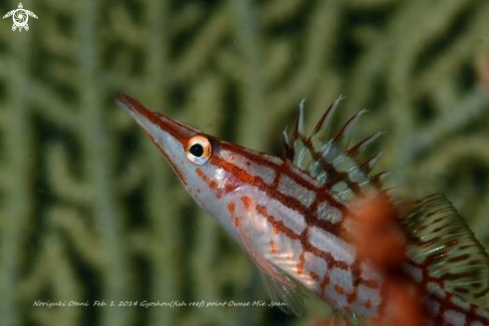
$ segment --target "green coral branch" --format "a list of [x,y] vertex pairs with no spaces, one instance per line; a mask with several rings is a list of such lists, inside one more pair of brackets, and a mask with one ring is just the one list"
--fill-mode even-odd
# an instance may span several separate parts
[[202,9],[205,5],[205,3],[198,2],[190,3],[189,4],[177,12],[172,12],[172,15],[168,16],[166,24],[166,29],[167,33],[172,35],[176,35],[187,32],[196,26],[198,26],[199,20],[203,19],[205,15]]
[[451,140],[451,142],[445,144],[437,151],[431,155],[424,161],[417,166],[418,171],[421,173],[425,173],[429,172],[434,178],[438,175],[446,175],[448,171],[450,171],[452,164],[456,164],[460,160],[475,157],[489,167],[489,153],[487,150],[487,136],[483,134],[482,135],[466,136]]
[[[488,242],[489,238],[489,230],[487,227],[487,218],[489,206],[489,194],[484,194],[486,195],[481,196],[481,200],[482,204],[477,208],[477,213],[473,218],[471,222],[472,229],[477,239],[486,243]],[[486,298],[486,303],[489,300]]]
[[460,130],[470,124],[487,116],[489,112],[488,95],[481,89],[474,89],[456,102],[451,103],[453,110],[443,112],[435,122],[430,126],[420,130],[408,139],[407,143],[410,144],[404,155],[410,162],[417,156],[432,149],[448,136]]
[[[78,47],[77,41],[68,35],[64,32],[62,26],[59,26],[54,19],[52,20],[47,19],[43,24],[43,29],[45,30],[46,36],[41,39],[42,45],[49,49],[51,53],[64,58],[72,58],[76,55]],[[68,72],[75,71],[75,68],[67,63],[56,62],[50,63],[59,67],[51,71],[58,74],[60,68]],[[65,81],[71,84],[75,84],[77,82],[72,78],[65,78]],[[73,74],[69,75],[70,74],[66,75],[73,77]]]
[[148,177],[148,172],[140,167],[145,165],[146,160],[136,160],[128,163],[127,167],[118,179],[116,180],[117,184],[117,194],[122,197],[123,196],[131,193],[137,190],[137,188],[141,186],[146,178]]
[[[40,325],[65,325],[66,322],[76,323],[80,318],[83,311],[75,308],[53,308],[49,309],[40,307],[31,307],[37,302],[46,302],[41,299],[41,295],[48,287],[52,289],[57,300],[68,303],[71,301],[83,302],[82,291],[81,285],[78,282],[76,275],[65,248],[61,235],[56,232],[49,231],[45,234],[40,251],[35,263],[35,266],[29,275],[24,281],[19,288],[19,296],[25,298],[26,303],[26,307],[31,308],[32,315]],[[52,275],[57,275],[53,279]]]
[[92,229],[87,223],[88,218],[79,213],[76,209],[58,205],[51,208],[47,213],[48,220],[51,226],[66,237],[69,242],[71,242],[76,251],[89,265],[102,272],[105,264],[103,252],[98,249],[101,248],[101,241],[94,233]]
[[[51,287],[53,290],[53,296],[62,301],[68,302],[73,301],[80,302],[84,302],[82,286],[78,281],[77,276],[68,256],[67,250],[63,244],[62,235],[54,231],[53,234],[48,235],[45,241],[52,244],[49,249],[48,259],[44,263],[51,267],[51,273],[55,273],[56,277],[51,279]],[[84,312],[83,309],[38,309],[47,315],[45,318],[45,326],[49,325],[62,326],[68,324],[72,325],[76,323]]]
[[[196,121],[196,127],[199,127],[207,133],[212,134],[220,133],[220,127],[225,119],[226,109],[223,104],[219,99],[225,95],[225,85],[220,78],[213,73],[209,73],[201,76],[200,81],[189,93],[189,97],[193,100],[196,105],[188,104],[188,110],[178,116],[179,120],[190,121]],[[213,108],[212,113],[202,109],[203,108]]]
[[[208,241],[208,239],[217,239],[219,235],[218,225],[205,213],[201,212],[196,215],[196,224],[195,245],[198,250],[194,250],[190,258],[191,270],[198,271],[211,270],[215,268],[216,262],[214,258],[219,254],[219,249],[216,241]],[[214,274],[210,275],[202,273],[193,273],[192,276],[194,279],[195,287],[194,291],[195,295],[194,299],[197,301],[203,300],[210,301],[215,301],[219,299],[220,295],[217,290],[222,287],[220,275]],[[208,309],[204,309],[199,315],[210,323],[213,316],[212,310]]]
[[[145,135],[139,135],[144,145],[140,155],[146,159],[140,161],[140,168],[147,172],[143,193],[147,207],[147,216],[151,224],[149,242],[151,248],[146,255],[151,262],[151,268],[152,274],[157,276],[151,278],[149,297],[144,299],[156,301],[161,300],[177,300],[182,299],[182,284],[189,281],[181,278],[184,260],[183,255],[176,255],[183,246],[181,237],[183,226],[180,215],[181,203],[174,191],[169,191],[171,183],[172,173],[164,165],[160,153],[154,150],[153,144],[147,143]],[[146,7],[145,16],[148,23],[148,37],[159,42],[150,42],[146,48],[147,64],[145,79],[145,93],[158,107],[166,103],[171,76],[172,67],[169,63],[168,54],[169,35],[168,30],[170,15],[167,2],[153,1]],[[149,312],[149,325],[176,324],[180,318],[177,310],[164,310],[154,309]]]
[[[3,110],[2,114],[0,114],[0,130],[2,130],[8,122],[9,118],[9,111],[7,111]],[[4,107],[8,104],[1,103],[0,106],[3,107]]]
[[107,26],[108,30],[110,30],[111,35],[114,39],[118,39],[122,40],[126,44],[130,46],[139,48],[144,46],[144,41],[148,39],[143,35],[143,31],[134,20],[131,16],[130,12],[127,11],[127,9],[121,8],[122,3],[118,4],[111,11],[106,14],[108,15]]
[[[144,194],[147,199],[148,216],[153,226],[151,233],[151,241],[153,249],[147,253],[152,262],[152,272],[158,276],[151,279],[151,291],[149,300],[174,300],[183,299],[181,295],[182,283],[189,282],[180,277],[184,264],[183,254],[178,254],[183,248],[181,233],[183,226],[179,212],[181,202],[175,198],[175,194],[167,191],[172,177],[171,172],[163,166],[160,155],[148,144],[145,151],[147,159],[146,168],[151,175],[151,182],[148,182],[144,190]],[[177,320],[177,310],[165,311],[155,309],[150,312],[150,325],[159,325],[164,322],[171,324]]]
[[[86,164],[87,181],[93,185],[93,220],[97,233],[101,240],[101,248],[104,256],[103,291],[103,299],[110,300],[123,300],[130,297],[128,270],[128,266],[121,215],[115,194],[111,168],[114,164],[110,161],[114,156],[110,155],[113,143],[104,124],[104,111],[101,105],[101,98],[96,85],[102,86],[98,81],[100,63],[98,42],[93,42],[93,37],[96,33],[96,19],[99,8],[99,1],[90,0],[80,2],[81,11],[76,23],[77,34],[80,40],[80,46],[78,54],[78,62],[80,70],[80,93],[83,124],[81,131],[84,151],[87,157]],[[102,310],[102,320],[105,325],[131,325],[130,311],[122,307],[113,309]]]
[[[232,0],[230,9],[235,16],[234,23],[234,27],[243,57],[243,63],[247,68],[246,72],[242,77],[242,99],[244,113],[241,118],[242,123],[238,127],[238,137],[254,148],[260,149],[264,144],[258,139],[266,139],[266,127],[270,125],[269,117],[265,116],[259,120],[256,119],[257,113],[268,107],[264,97],[264,85],[262,71],[262,54],[260,53],[261,43],[259,35],[259,28],[255,15],[254,8],[249,1]],[[250,131],[253,127],[253,138]]]
[[481,32],[489,29],[489,23],[487,19],[489,12],[489,5],[485,5],[478,9],[473,15],[470,26],[465,33],[466,37],[462,37],[457,40],[430,66],[420,73],[417,83],[413,84],[414,97],[418,98],[424,94],[429,94],[439,87],[441,81],[450,76],[469,60],[474,60],[474,52],[479,52],[486,48],[489,44],[489,37],[485,37],[481,36]]
[[[22,305],[19,304],[18,307],[26,308],[30,308],[35,300],[39,299],[41,293],[49,287],[53,273],[53,266],[46,263],[46,262],[51,261],[49,257],[50,253],[50,247],[53,243],[45,240],[50,237],[46,233],[42,242],[41,243],[34,261],[32,269],[29,272],[18,285],[16,289],[18,298]],[[14,322],[20,325],[20,317]],[[27,311],[32,313],[32,309],[24,309]]]
[[269,25],[273,25],[287,22],[287,20],[295,18],[294,17],[304,4],[304,1],[298,0],[280,1],[282,0],[275,0],[264,2],[257,14],[259,17],[258,21],[260,21],[263,25],[263,27],[268,27]]
[[74,2],[68,3],[62,0],[45,0],[44,2],[47,7],[48,5],[48,10],[45,12],[53,14],[54,13],[71,16],[76,16],[76,15],[81,8],[81,3],[79,2]]
[[35,104],[34,109],[45,118],[54,123],[59,127],[68,130],[74,130],[79,127],[80,115],[79,113],[71,108],[71,104],[59,98],[59,96],[51,89],[39,83],[31,82],[31,88],[32,96],[35,100]]
[[357,10],[362,9],[370,9],[381,8],[395,4],[401,2],[398,0],[351,0],[346,3],[348,6]]
[[50,145],[46,151],[48,170],[47,178],[54,194],[61,197],[61,196],[74,203],[86,205],[93,201],[93,195],[94,191],[93,186],[86,181],[79,178],[76,178],[70,170],[70,160],[63,146],[59,145]]
[[[305,34],[304,47],[299,66],[294,68],[294,72],[291,77],[281,85],[280,90],[274,93],[270,94],[270,102],[274,103],[273,110],[282,111],[286,108],[291,106],[295,107],[301,99],[308,96],[318,83],[333,81],[332,83],[337,84],[334,80],[338,78],[331,69],[331,66],[327,67],[327,62],[332,59],[333,53],[335,46],[335,36],[338,32],[341,14],[343,9],[340,3],[333,1],[323,1],[318,4],[318,8],[311,15],[310,22],[307,26],[307,30]],[[321,34],[316,32],[321,30]],[[322,73],[318,74],[318,70]]]
[[[8,173],[8,166],[6,163],[0,162],[0,189],[8,189],[13,182],[14,181],[12,175]],[[1,216],[3,216],[4,215],[0,215]]]
[[18,324],[19,309],[16,289],[20,281],[22,249],[30,219],[32,217],[33,199],[30,189],[33,178],[33,162],[31,154],[33,131],[30,122],[30,113],[26,103],[28,94],[23,86],[28,82],[28,72],[25,67],[27,62],[26,54],[29,48],[29,37],[28,39],[13,41],[11,47],[12,55],[4,62],[6,66],[11,65],[19,68],[13,73],[12,69],[6,69],[10,73],[8,77],[10,82],[8,86],[10,96],[6,106],[9,111],[9,122],[3,126],[6,158],[10,164],[6,170],[16,178],[15,182],[9,183],[10,187],[4,189],[5,201],[2,218],[2,233],[0,239],[0,287],[2,294],[0,298],[0,315],[2,319],[2,324],[8,326]]
[[223,8],[217,12],[214,16],[196,37],[196,38],[177,62],[175,62],[175,67],[173,77],[176,82],[182,82],[188,80],[192,73],[201,69],[209,62],[211,56],[224,39],[227,33],[226,32],[230,24],[228,12]]

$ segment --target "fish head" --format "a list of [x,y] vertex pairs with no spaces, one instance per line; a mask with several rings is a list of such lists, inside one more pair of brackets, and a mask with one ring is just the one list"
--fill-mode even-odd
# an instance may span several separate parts
[[243,184],[230,169],[226,169],[224,162],[228,162],[235,156],[229,151],[222,148],[232,144],[222,142],[213,137],[164,115],[150,110],[137,101],[126,95],[121,95],[115,100],[118,105],[130,114],[151,139],[161,152],[179,179],[186,190],[200,206],[216,219],[231,235],[235,236],[230,217],[227,198],[236,193]]

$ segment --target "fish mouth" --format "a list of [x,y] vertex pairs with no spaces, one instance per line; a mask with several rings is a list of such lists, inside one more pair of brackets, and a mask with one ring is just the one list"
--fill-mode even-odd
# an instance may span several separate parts
[[162,114],[152,111],[136,100],[125,94],[121,94],[115,100],[116,104],[130,114],[133,118],[144,130],[152,139],[155,143],[162,151],[167,152],[165,149],[166,141],[170,135],[172,137],[176,140],[185,148],[188,139],[200,132],[193,128],[168,117]]
[[123,94],[115,99],[116,104],[130,114],[151,139],[165,157],[167,161],[184,185],[188,184],[181,166],[177,162],[186,162],[185,149],[189,139],[200,132],[197,130],[149,109],[136,100],[127,95]]

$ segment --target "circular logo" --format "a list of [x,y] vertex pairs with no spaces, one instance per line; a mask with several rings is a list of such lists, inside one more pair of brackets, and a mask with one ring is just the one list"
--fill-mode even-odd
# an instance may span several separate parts
[[26,25],[28,20],[28,16],[25,10],[21,9],[17,9],[14,14],[13,17],[14,24],[19,27],[22,27]]

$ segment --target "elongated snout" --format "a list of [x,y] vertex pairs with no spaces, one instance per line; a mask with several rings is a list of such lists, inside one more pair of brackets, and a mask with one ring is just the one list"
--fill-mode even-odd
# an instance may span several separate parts
[[185,185],[187,178],[187,171],[188,160],[185,153],[189,139],[200,133],[199,131],[166,116],[155,112],[149,109],[128,95],[123,94],[116,98],[117,105],[129,113],[148,135],[160,150],[174,171]]

